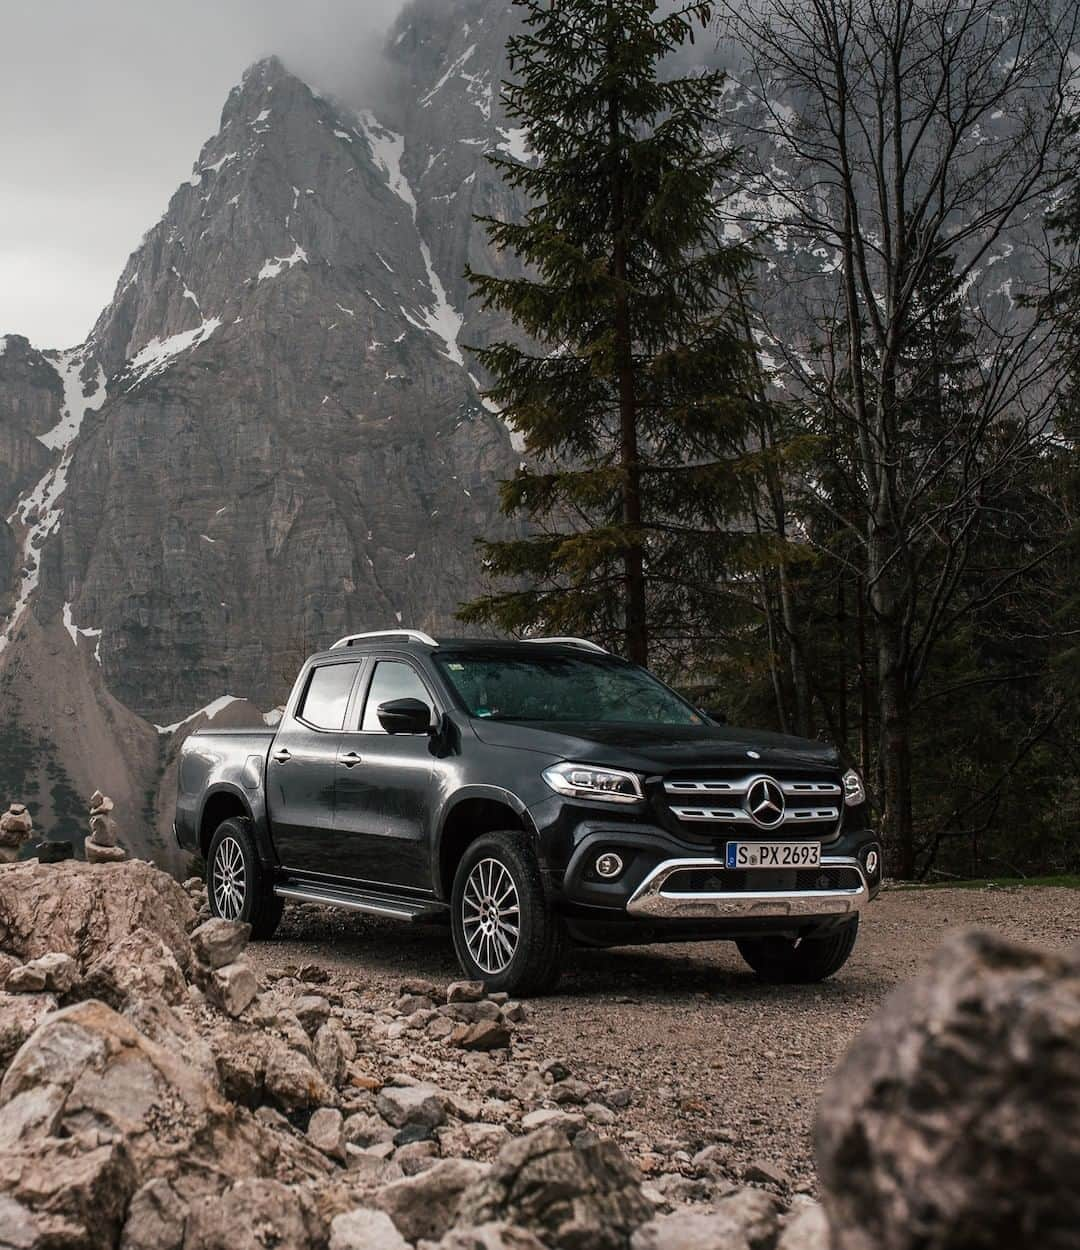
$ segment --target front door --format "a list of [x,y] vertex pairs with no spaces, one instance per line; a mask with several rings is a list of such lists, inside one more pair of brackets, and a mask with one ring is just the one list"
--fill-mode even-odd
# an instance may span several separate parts
[[334,875],[340,870],[333,848],[333,805],[338,753],[352,690],[361,667],[359,660],[332,661],[313,667],[296,707],[288,709],[277,731],[267,764],[266,797],[274,844],[282,864],[287,869]]
[[433,765],[431,741],[428,735],[387,734],[378,721],[378,705],[400,698],[417,698],[434,708],[435,700],[416,667],[402,659],[378,658],[367,680],[365,698],[356,701],[353,730],[341,735],[338,756],[333,839],[342,860],[342,872],[359,881],[431,890],[428,835]]

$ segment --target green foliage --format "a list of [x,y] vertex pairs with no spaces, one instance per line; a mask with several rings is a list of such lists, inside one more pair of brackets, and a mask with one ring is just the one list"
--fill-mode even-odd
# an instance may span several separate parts
[[468,274],[482,306],[508,314],[530,342],[501,341],[475,351],[493,381],[487,393],[525,440],[530,463],[502,487],[503,509],[527,520],[526,536],[482,545],[486,570],[502,586],[462,609],[463,620],[493,623],[507,630],[582,633],[625,648],[633,659],[685,659],[713,629],[718,582],[746,574],[774,556],[772,544],[731,521],[744,512],[763,453],[748,453],[750,352],[740,297],[751,261],[747,248],[724,241],[716,190],[729,179],[733,155],[708,139],[722,92],[722,74],[664,78],[665,61],[711,19],[711,3],[690,3],[672,12],[647,0],[517,0],[524,12],[524,29],[508,44],[513,80],[503,89],[508,112],[529,134],[535,165],[497,156],[491,161],[532,206],[520,222],[481,218],[493,244],[524,262],[524,277]]

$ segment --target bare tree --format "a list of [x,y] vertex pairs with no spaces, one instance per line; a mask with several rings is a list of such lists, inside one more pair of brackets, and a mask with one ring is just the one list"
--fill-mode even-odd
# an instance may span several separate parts
[[[1011,482],[1042,453],[1060,361],[1052,350],[1053,324],[999,277],[1006,257],[1036,295],[1052,279],[1042,215],[1063,181],[1063,143],[1075,87],[1070,75],[1077,46],[1078,6],[1041,0],[726,0],[725,30],[749,62],[738,75],[747,94],[735,122],[746,156],[750,191],[740,207],[743,223],[782,233],[786,248],[775,256],[786,294],[759,311],[773,378],[851,452],[837,461],[848,506],[832,518],[852,539],[822,554],[842,561],[852,586],[861,588],[875,648],[879,787],[885,830],[897,851],[897,872],[911,876],[915,866],[911,762],[912,704],[936,644],[972,606],[969,571],[986,523]],[[977,597],[981,607],[1008,593],[1024,568],[1011,565],[988,570]],[[963,326],[962,369],[947,345],[934,347],[939,328],[960,308]],[[801,484],[815,505],[828,510],[833,502],[812,480]]]

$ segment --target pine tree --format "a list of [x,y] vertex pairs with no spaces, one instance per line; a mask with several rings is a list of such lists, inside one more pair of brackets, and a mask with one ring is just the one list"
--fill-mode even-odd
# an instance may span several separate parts
[[531,343],[500,341],[475,352],[494,381],[487,393],[525,440],[529,464],[502,487],[503,510],[526,520],[524,537],[481,544],[488,574],[511,583],[463,607],[462,617],[519,632],[583,633],[623,645],[628,659],[645,664],[651,655],[695,655],[710,629],[718,580],[753,567],[762,556],[750,527],[731,520],[747,513],[752,470],[762,455],[746,453],[752,410],[746,380],[751,357],[734,294],[745,280],[751,257],[745,245],[724,241],[717,191],[731,175],[732,155],[711,138],[724,82],[720,72],[665,78],[672,57],[711,19],[713,3],[696,0],[672,11],[649,0],[514,0],[524,10],[522,31],[508,43],[512,80],[503,86],[508,114],[527,130],[535,162],[492,157],[507,183],[525,194],[531,207],[520,222],[481,218],[495,247],[517,255],[526,276],[468,275],[482,306],[507,313]]

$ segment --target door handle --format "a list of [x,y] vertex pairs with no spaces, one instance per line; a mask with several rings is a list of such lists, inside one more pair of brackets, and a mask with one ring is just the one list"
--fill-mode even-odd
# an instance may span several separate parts
[[283,747],[274,753],[272,757],[274,761],[280,764],[286,763],[291,757],[291,753],[288,749]]
[[362,762],[362,756],[353,751],[344,754],[340,757],[340,761],[346,768],[351,768]]

